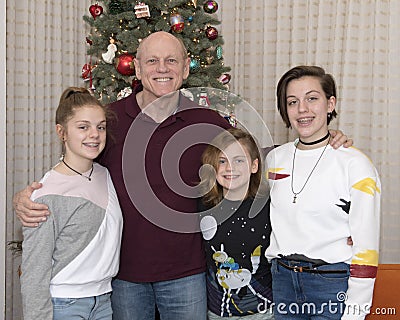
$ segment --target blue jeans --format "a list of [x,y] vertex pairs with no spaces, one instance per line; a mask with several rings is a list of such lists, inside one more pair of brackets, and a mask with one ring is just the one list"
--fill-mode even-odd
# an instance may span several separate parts
[[153,320],[155,317],[155,308],[157,307],[159,311],[161,320],[206,320],[207,314],[207,307],[205,273],[199,274],[173,280],[147,283],[136,283],[115,279],[112,282],[113,291],[111,296],[114,320]]
[[94,297],[78,298],[52,298],[53,308],[53,320],[80,320],[84,319],[87,320],[112,320],[112,311],[111,307],[110,292],[102,295]]
[[[285,268],[277,263],[277,259],[273,259],[271,268],[273,285],[274,316],[276,320],[285,319],[311,319],[315,320],[330,319],[340,319],[345,309],[344,303],[348,286],[349,269],[349,265],[345,263],[328,264],[316,268],[320,270],[346,270],[346,273],[318,273],[320,274],[301,272],[296,272]],[[281,261],[287,265],[311,268],[312,264],[305,262],[293,262],[282,259]]]

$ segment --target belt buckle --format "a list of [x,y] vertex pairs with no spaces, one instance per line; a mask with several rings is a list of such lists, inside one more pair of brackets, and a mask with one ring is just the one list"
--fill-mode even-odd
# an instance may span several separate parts
[[297,273],[297,272],[302,273],[303,271],[303,267],[301,266],[294,266],[293,269],[293,271]]

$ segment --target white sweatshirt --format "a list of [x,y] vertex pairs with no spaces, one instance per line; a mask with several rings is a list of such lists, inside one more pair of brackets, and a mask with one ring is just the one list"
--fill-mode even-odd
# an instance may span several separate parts
[[[267,157],[269,181],[271,189],[271,222],[272,228],[271,243],[266,253],[268,260],[297,253],[312,259],[321,259],[329,263],[344,262],[350,264],[350,276],[346,304],[350,314],[344,314],[342,319],[364,319],[371,305],[374,284],[378,263],[380,220],[380,203],[381,187],[378,173],[369,159],[361,152],[355,148],[340,148],[336,151],[329,145],[307,183],[305,183],[323,149],[301,150],[296,151],[294,176],[292,177],[293,154],[295,149],[294,143],[290,142],[271,151]],[[304,188],[297,196],[296,203],[293,203],[292,178],[294,193]],[[351,235],[354,245],[349,247],[346,239]],[[360,311],[353,314],[352,307]]]

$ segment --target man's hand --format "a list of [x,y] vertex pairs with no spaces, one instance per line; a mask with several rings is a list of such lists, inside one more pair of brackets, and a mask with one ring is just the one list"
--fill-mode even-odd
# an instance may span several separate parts
[[338,130],[329,130],[330,134],[332,138],[330,142],[330,145],[335,149],[336,149],[343,145],[345,147],[351,147],[353,144],[353,140],[348,138],[346,135],[344,135],[342,131]]
[[353,243],[352,238],[350,235],[347,239],[347,245],[352,246],[353,246]]
[[30,198],[34,190],[41,188],[42,184],[37,182],[33,182],[33,183],[14,195],[13,202],[13,206],[17,216],[23,225],[27,227],[37,227],[40,222],[46,221],[49,214],[48,207],[44,204],[37,203],[33,202]]

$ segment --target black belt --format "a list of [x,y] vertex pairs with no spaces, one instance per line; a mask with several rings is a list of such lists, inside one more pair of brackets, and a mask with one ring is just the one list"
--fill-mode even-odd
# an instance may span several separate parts
[[279,259],[277,259],[277,263],[283,267],[289,270],[302,273],[302,272],[319,274],[323,274],[332,273],[330,274],[336,273],[334,274],[341,273],[346,273],[349,271],[345,270],[322,270],[314,268],[311,268],[303,266],[291,266],[287,265]]

